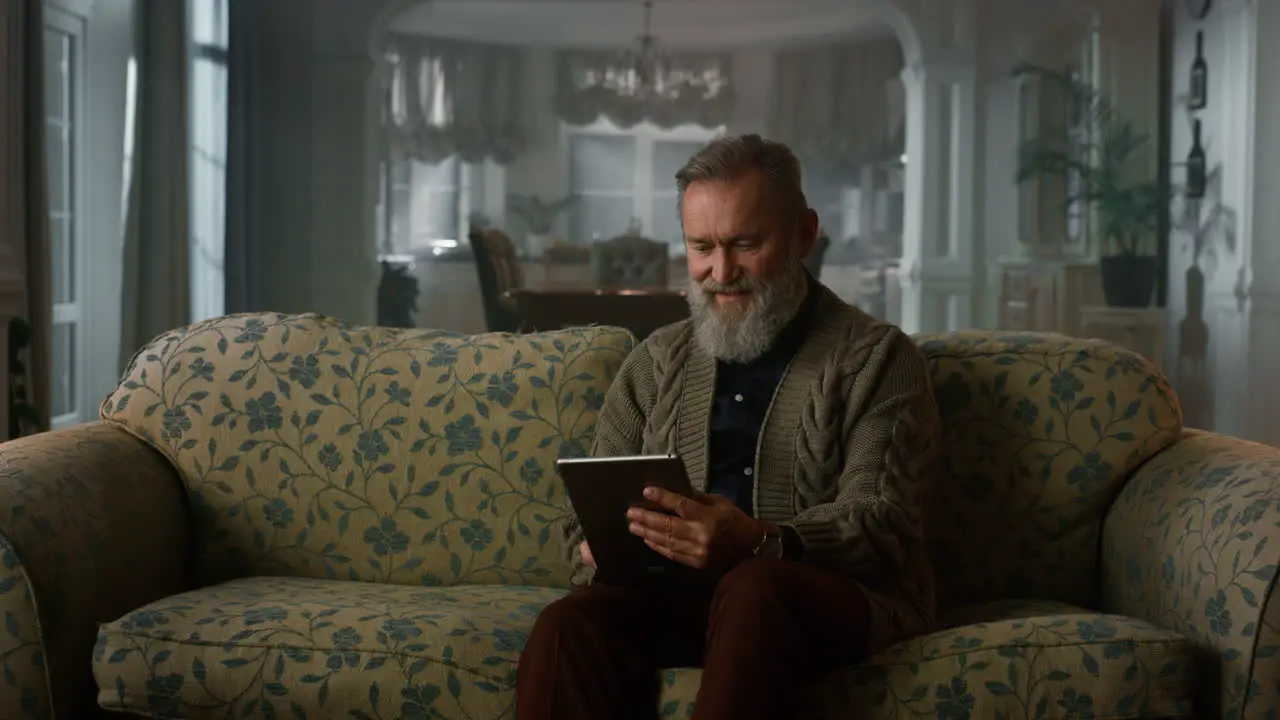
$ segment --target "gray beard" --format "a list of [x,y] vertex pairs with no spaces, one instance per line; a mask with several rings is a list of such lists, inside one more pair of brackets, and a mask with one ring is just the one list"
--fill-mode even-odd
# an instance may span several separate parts
[[[807,287],[806,276],[802,263],[797,261],[772,281],[762,281],[748,274],[726,287],[709,280],[701,284],[690,277],[687,294],[697,341],[705,351],[721,361],[741,363],[753,361],[768,351],[777,337],[795,315],[804,299]],[[713,295],[727,288],[751,292],[746,307],[719,307]]]

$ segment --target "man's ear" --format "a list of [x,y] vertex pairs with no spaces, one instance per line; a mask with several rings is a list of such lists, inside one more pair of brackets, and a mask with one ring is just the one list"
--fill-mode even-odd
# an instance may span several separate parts
[[806,207],[801,214],[798,240],[800,245],[800,258],[807,258],[814,247],[820,228],[819,218],[816,212],[811,208]]

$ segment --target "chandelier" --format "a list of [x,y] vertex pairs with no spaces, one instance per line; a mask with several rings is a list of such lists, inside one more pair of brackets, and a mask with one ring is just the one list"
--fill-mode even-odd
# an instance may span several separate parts
[[619,78],[628,94],[644,99],[663,95],[667,88],[668,60],[658,47],[657,39],[651,30],[652,0],[645,0],[644,5],[644,18],[643,33],[637,37],[635,45],[622,52],[618,65],[625,73],[626,78]]

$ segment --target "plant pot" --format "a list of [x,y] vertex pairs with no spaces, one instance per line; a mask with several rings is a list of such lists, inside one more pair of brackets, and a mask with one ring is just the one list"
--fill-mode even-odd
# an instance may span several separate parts
[[1140,255],[1118,255],[1100,258],[1100,271],[1102,287],[1106,303],[1109,307],[1130,308],[1141,308],[1150,306],[1156,285],[1158,265],[1156,256]]
[[550,235],[542,233],[528,233],[525,237],[525,251],[528,256],[533,257],[542,257],[550,245]]

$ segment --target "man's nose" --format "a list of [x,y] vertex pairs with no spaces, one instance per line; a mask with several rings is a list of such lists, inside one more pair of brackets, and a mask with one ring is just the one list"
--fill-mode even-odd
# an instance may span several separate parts
[[722,247],[717,249],[712,269],[712,277],[715,282],[722,285],[726,285],[731,283],[736,279],[738,272],[738,268],[732,252]]

